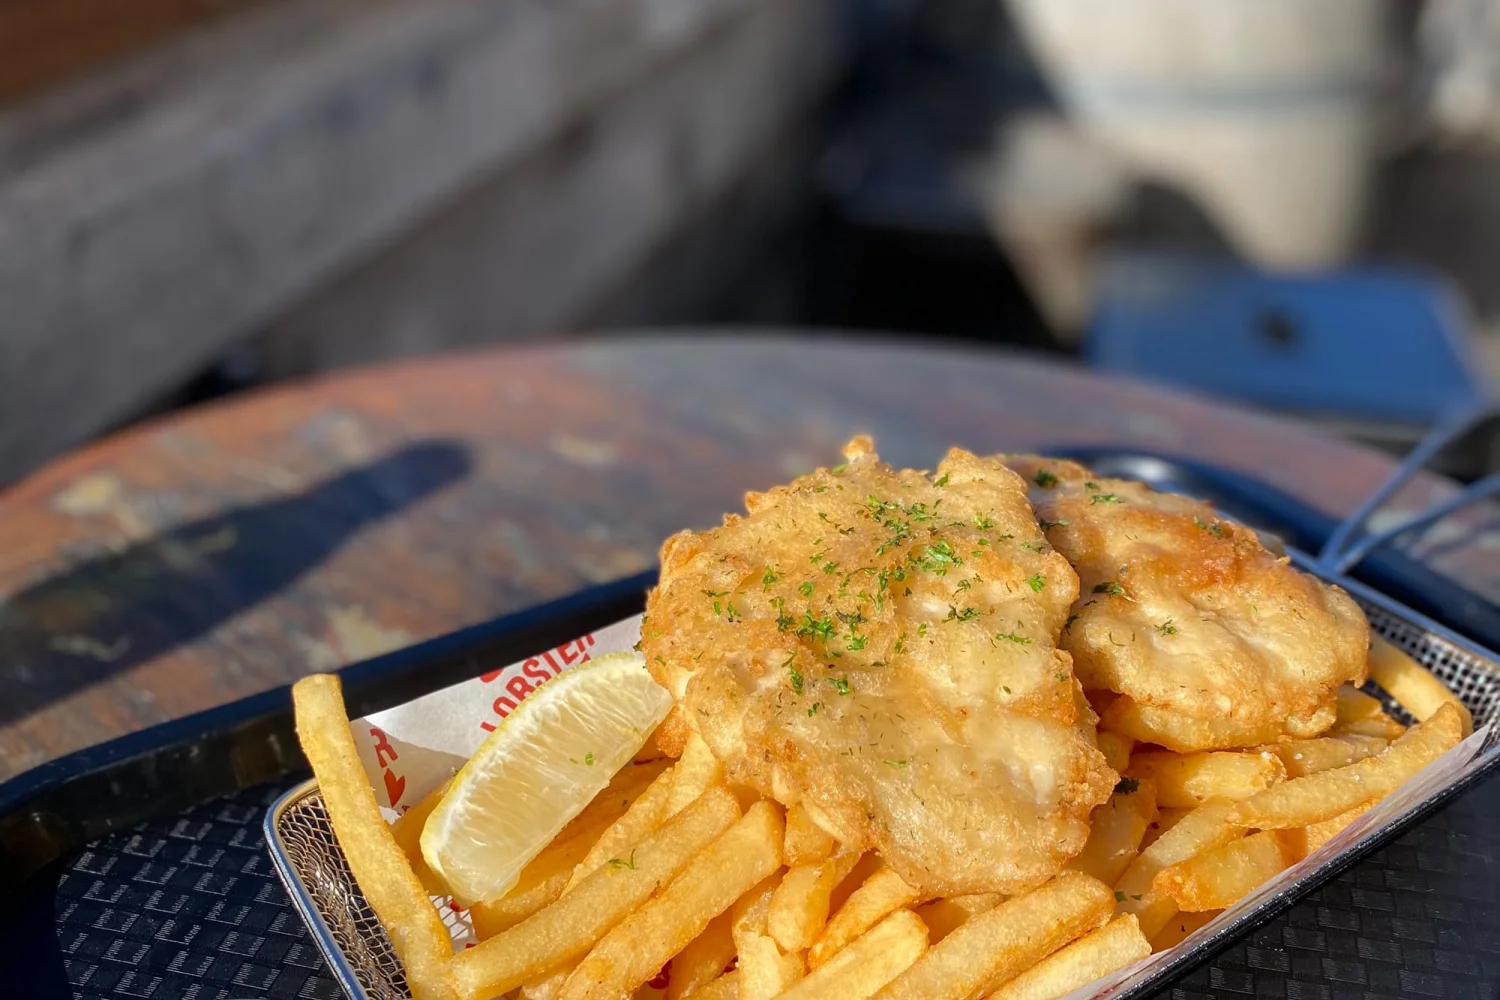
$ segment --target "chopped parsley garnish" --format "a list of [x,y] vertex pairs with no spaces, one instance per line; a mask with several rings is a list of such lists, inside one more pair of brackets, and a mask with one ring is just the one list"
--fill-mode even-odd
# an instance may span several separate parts
[[851,686],[847,677],[839,678],[829,677],[826,681],[835,688],[839,695],[847,695],[851,693]]
[[613,870],[623,870],[625,869],[636,870],[635,850],[633,849],[628,859],[617,858],[613,858],[608,861],[609,867]]
[[1002,685],[1002,690],[1008,695],[1012,693],[1010,687]]
[[799,636],[810,637],[817,641],[826,642],[834,634],[835,628],[833,618],[827,615],[815,620],[810,613],[804,613],[804,620],[797,630]]
[[762,580],[763,587],[768,587],[781,579],[781,575],[773,565],[767,565],[764,569]]
[[906,760],[902,760],[884,759],[884,763],[889,766],[897,768],[903,768],[907,767],[909,762]]
[[899,635],[893,647],[893,652],[899,654],[904,651],[906,637],[906,633],[902,631]]
[[811,717],[817,714],[821,707],[821,703],[815,702],[807,709],[807,716]]
[[945,575],[950,566],[961,564],[962,560],[957,556],[949,543],[943,538],[925,548],[920,561],[923,569],[938,575]]
[[1173,624],[1174,619],[1169,619],[1155,628],[1157,632],[1165,636],[1175,635],[1178,631],[1177,627]]
[[832,574],[836,570],[838,565],[836,562],[829,560],[824,563],[821,567],[822,571],[826,574]]
[[654,662],[666,667],[666,662],[662,656],[658,655],[653,657]]
[[1059,683],[1066,683],[1067,679],[1067,675],[1064,673],[1059,673],[1055,675],[1055,680]]
[[844,472],[848,467],[848,463],[843,463],[829,470],[833,474],[838,474]]
[[1046,584],[1046,580],[1043,574],[1038,573],[1027,579],[1026,583],[1033,591],[1039,593],[1043,591]]
[[810,597],[814,589],[811,581],[806,581],[799,585],[798,590],[805,598]]
[[788,673],[790,685],[795,693],[801,694],[804,690],[805,680],[803,674],[794,667],[788,667]]
[[1028,541],[1024,541],[1019,544],[1023,548],[1033,552],[1042,553],[1044,550],[1043,546],[1039,543]]
[[1093,588],[1093,592],[1105,594],[1112,596],[1119,596],[1125,594],[1125,589],[1119,583],[1112,581],[1105,581],[1098,584]]
[[1217,522],[1210,524],[1206,523],[1199,518],[1195,516],[1193,520],[1196,526],[1211,533],[1218,538],[1223,538],[1225,535],[1223,527],[1221,523]]
[[1116,493],[1100,493],[1091,495],[1090,504],[1111,503],[1120,503],[1122,502]]
[[1126,895],[1123,891],[1115,890],[1114,892],[1114,896],[1117,902],[1122,902],[1126,901]]
[[585,754],[584,761],[585,765],[589,766],[593,766],[595,762],[595,755],[590,751]]
[[964,622],[973,620],[979,617],[980,612],[977,608],[971,607],[965,608],[961,612],[951,605],[948,616],[942,621],[955,621]]
[[1091,491],[1096,491],[1100,489],[1099,485],[1095,482],[1090,480],[1084,482],[1085,489]]
[[868,638],[867,636],[859,635],[851,635],[846,642],[846,651],[859,651],[865,648]]
[[973,522],[976,528],[980,530],[987,530],[993,526],[993,521],[990,517],[977,514],[973,515]]
[[1136,778],[1122,777],[1115,786],[1113,794],[1126,795],[1135,793],[1139,787],[1139,782]]
[[1066,519],[1062,519],[1055,521],[1051,521],[1044,519],[1039,519],[1039,525],[1045,532],[1055,527],[1068,526],[1071,522]]
[[1057,476],[1048,469],[1041,469],[1034,475],[1034,481],[1037,486],[1044,488],[1052,488],[1057,482]]
[[1033,639],[1016,633],[998,633],[994,636],[996,640],[1003,640],[1022,645],[1033,644]]
[[704,589],[703,593],[710,598],[717,598],[727,596],[728,591],[713,591]]
[[920,623],[917,630],[917,635],[920,637],[926,635],[927,629],[927,623]]
[[949,481],[949,474],[946,473],[934,482],[934,487],[943,487],[947,485]]

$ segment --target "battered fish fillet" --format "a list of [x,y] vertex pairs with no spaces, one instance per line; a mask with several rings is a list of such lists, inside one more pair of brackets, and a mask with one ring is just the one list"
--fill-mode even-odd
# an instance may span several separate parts
[[731,779],[789,805],[802,802],[829,834],[858,849],[876,848],[901,877],[928,894],[1018,893],[1053,876],[1086,842],[1090,809],[1107,799],[1117,779],[1094,744],[1094,716],[1055,640],[1079,587],[1073,570],[1043,539],[1026,498],[1025,484],[999,461],[952,450],[933,476],[881,464],[866,437],[847,445],[848,464],[802,477],[790,485],[747,497],[748,516],[727,515],[721,528],[675,535],[663,546],[660,584],[648,601],[641,648],[653,673],[678,698],[678,722],[700,733]]
[[1361,610],[1343,591],[1300,572],[1264,548],[1254,531],[1218,517],[1207,503],[1155,491],[1134,481],[1098,477],[1077,463],[1031,456],[1004,456],[1005,462],[1029,481],[1032,502],[1049,540],[1077,569],[1083,593],[1059,641],[1072,655],[1085,690],[1115,692],[1123,696],[1104,709],[1107,722],[1133,736],[1183,751],[1222,748],[1317,734],[1332,724],[1338,686],[1364,681],[1369,629]]

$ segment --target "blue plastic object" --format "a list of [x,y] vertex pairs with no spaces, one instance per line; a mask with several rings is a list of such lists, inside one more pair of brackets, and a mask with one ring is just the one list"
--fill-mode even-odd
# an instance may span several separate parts
[[1306,414],[1376,422],[1426,425],[1457,409],[1473,406],[1486,394],[1483,380],[1471,359],[1456,301],[1443,284],[1395,269],[1350,270],[1314,275],[1274,275],[1237,266],[1161,256],[1128,256],[1109,260],[1100,267],[1098,308],[1085,338],[1084,357],[1096,368],[1169,382],[1215,396]]

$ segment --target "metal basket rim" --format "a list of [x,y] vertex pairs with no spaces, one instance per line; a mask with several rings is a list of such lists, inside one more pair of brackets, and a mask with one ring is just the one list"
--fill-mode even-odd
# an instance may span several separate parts
[[267,810],[262,825],[265,840],[277,877],[287,892],[319,950],[350,1000],[369,1000],[368,995],[300,877],[294,868],[279,827],[281,818],[291,808],[310,796],[320,793],[317,778],[309,778],[280,795]]

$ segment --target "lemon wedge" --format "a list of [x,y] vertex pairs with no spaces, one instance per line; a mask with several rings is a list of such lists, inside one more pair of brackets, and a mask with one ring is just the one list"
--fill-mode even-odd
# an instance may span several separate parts
[[422,856],[462,905],[497,899],[515,884],[519,872],[606,786],[617,771],[632,758],[674,703],[670,693],[651,678],[639,653],[607,654],[567,671],[533,692],[504,720],[460,770],[426,822],[420,838]]

